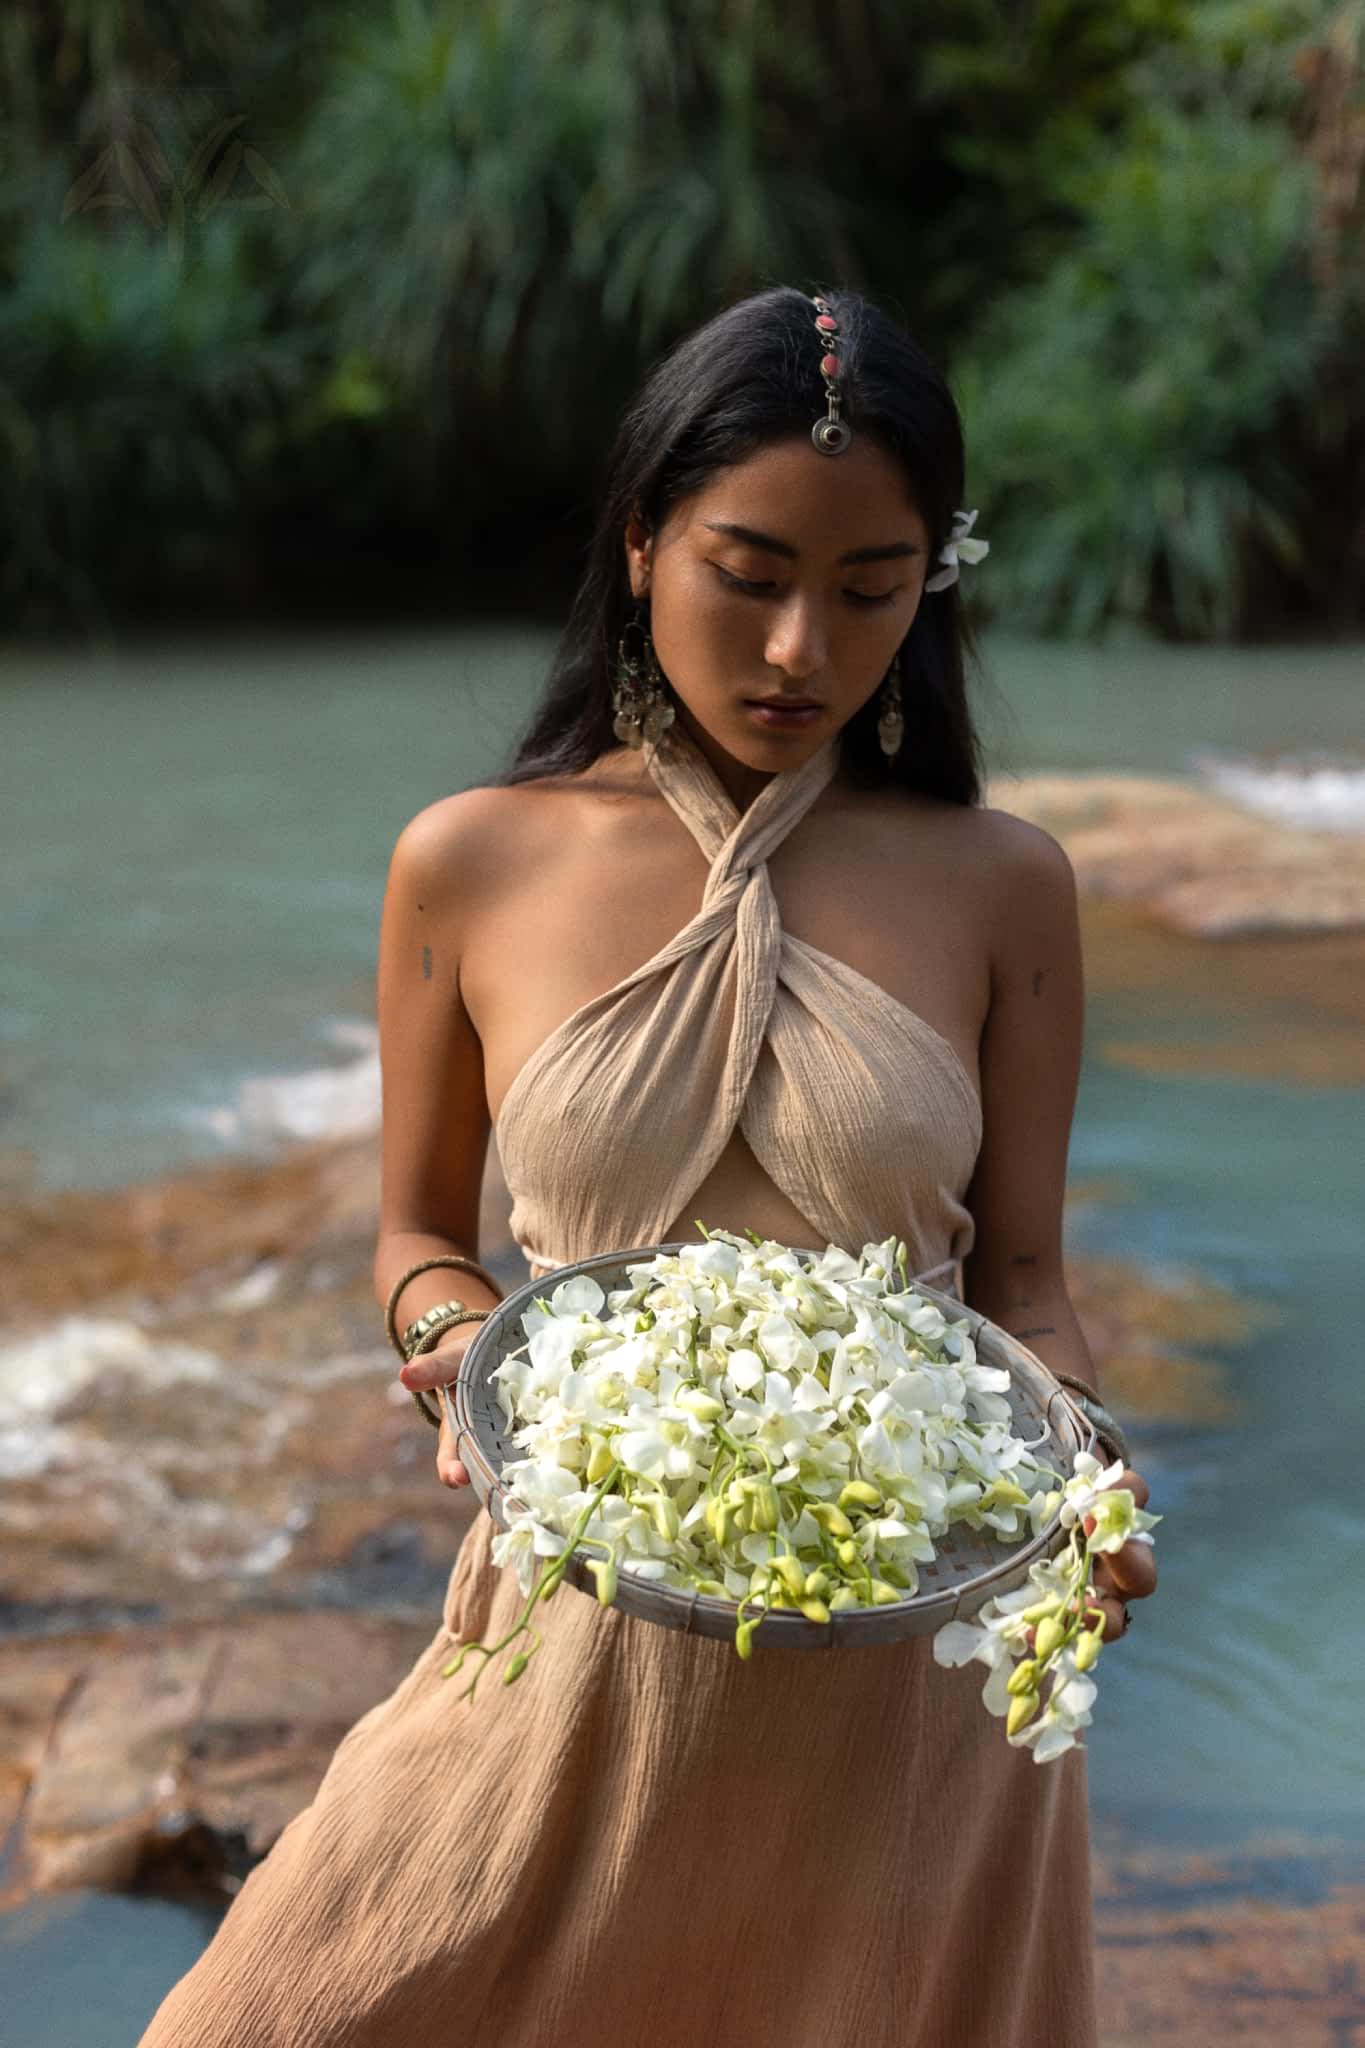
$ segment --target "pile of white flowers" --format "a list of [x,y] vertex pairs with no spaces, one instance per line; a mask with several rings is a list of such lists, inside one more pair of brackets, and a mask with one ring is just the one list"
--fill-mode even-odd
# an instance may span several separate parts
[[615,1599],[619,1571],[736,1602],[736,1651],[747,1658],[765,1612],[792,1608],[820,1623],[841,1609],[894,1604],[918,1591],[919,1569],[957,1522],[1009,1541],[1036,1535],[1056,1517],[1073,1530],[1068,1549],[1031,1567],[1029,1584],[986,1605],[974,1623],[949,1622],[933,1638],[941,1665],[979,1658],[991,1667],[982,1698],[1040,1763],[1064,1751],[1089,1721],[1102,1620],[1084,1628],[1090,1557],[1155,1525],[1114,1482],[1122,1470],[1081,1454],[1069,1480],[1033,1456],[1036,1445],[1012,1434],[1008,1371],[979,1364],[967,1318],[953,1321],[909,1285],[903,1241],[865,1245],[859,1258],[832,1245],[809,1265],[781,1244],[697,1224],[704,1242],[627,1266],[629,1283],[608,1293],[587,1273],[566,1278],[522,1316],[527,1341],[491,1374],[520,1458],[503,1465],[507,1527],[493,1539],[494,1563],[513,1566],[527,1604],[500,1643],[465,1643],[444,1674],[453,1675],[472,1651],[487,1661],[524,1635],[503,1676],[515,1681],[541,1639],[531,1620],[537,1602],[552,1597],[574,1550],[598,1552],[588,1563],[604,1606]]

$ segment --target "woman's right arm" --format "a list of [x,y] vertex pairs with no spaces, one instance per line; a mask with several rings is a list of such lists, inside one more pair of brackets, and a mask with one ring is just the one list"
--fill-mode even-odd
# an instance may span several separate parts
[[[378,952],[377,1007],[382,1084],[381,1203],[373,1276],[376,1299],[383,1306],[401,1274],[424,1258],[449,1250],[477,1259],[480,1196],[490,1131],[481,1044],[462,1000],[459,973],[462,938],[471,909],[479,900],[491,856],[491,791],[471,790],[436,802],[410,820],[392,853],[382,911]],[[497,1298],[474,1274],[458,1268],[436,1268],[408,1282],[395,1305],[399,1333],[426,1309],[452,1298],[477,1309],[493,1306]],[[430,1388],[456,1377],[460,1358],[479,1325],[461,1324],[432,1351],[399,1373],[405,1386]],[[448,1485],[469,1483],[443,1422],[437,1453],[438,1476]]]

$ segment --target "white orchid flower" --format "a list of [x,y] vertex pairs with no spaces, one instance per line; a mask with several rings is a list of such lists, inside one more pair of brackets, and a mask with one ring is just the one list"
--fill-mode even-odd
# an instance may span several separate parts
[[928,579],[923,586],[926,592],[934,592],[948,587],[959,579],[959,561],[972,565],[985,558],[989,550],[989,543],[980,538],[968,538],[978,515],[977,509],[967,512],[959,510],[954,512],[950,537],[937,558],[947,566]]
[[1097,1687],[1091,1678],[1077,1671],[1073,1652],[1066,1648],[1058,1657],[1058,1672],[1041,1715],[1011,1739],[1015,1745],[1031,1748],[1034,1762],[1040,1764],[1053,1760],[1075,1746],[1078,1731],[1092,1723],[1091,1707],[1097,1695]]
[[820,1358],[809,1337],[789,1315],[778,1313],[765,1318],[756,1334],[759,1347],[772,1365],[793,1372],[811,1372]]
[[946,1624],[935,1633],[932,1639],[934,1660],[943,1667],[957,1667],[974,1660],[988,1665],[988,1676],[981,1695],[989,1712],[998,1717],[1007,1716],[1011,1702],[1007,1685],[1013,1662],[1008,1645],[998,1633],[966,1622],[954,1621]]
[[605,1294],[598,1282],[589,1274],[578,1274],[559,1283],[549,1296],[551,1311],[556,1317],[577,1316],[596,1320],[605,1302]]
[[529,1593],[534,1576],[536,1558],[558,1556],[565,1548],[564,1538],[539,1520],[528,1509],[506,1508],[508,1527],[494,1535],[490,1548],[493,1563],[498,1567],[511,1561],[523,1594]]

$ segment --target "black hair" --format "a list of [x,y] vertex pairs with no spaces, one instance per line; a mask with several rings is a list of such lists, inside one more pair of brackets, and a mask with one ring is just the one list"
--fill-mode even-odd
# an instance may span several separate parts
[[[588,563],[540,698],[500,782],[508,784],[580,772],[618,744],[612,730],[612,669],[618,641],[634,608],[624,553],[625,523],[636,506],[654,532],[672,504],[769,442],[809,429],[826,407],[812,299],[795,287],[773,287],[738,301],[678,343],[653,369],[621,424],[610,454]],[[901,462],[930,538],[931,565],[951,533],[953,513],[963,503],[965,456],[961,419],[945,377],[904,329],[856,292],[820,289],[838,319],[842,416]],[[863,787],[901,786],[964,805],[981,801],[981,750],[967,701],[965,661],[977,651],[955,585],[923,597],[900,652],[906,741],[891,762],[881,752],[877,735],[878,691],[841,728],[841,769],[850,782]]]

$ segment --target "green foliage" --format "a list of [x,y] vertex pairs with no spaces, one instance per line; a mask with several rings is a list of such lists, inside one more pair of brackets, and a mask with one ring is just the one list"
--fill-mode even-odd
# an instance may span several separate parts
[[139,587],[145,602],[173,600],[179,568],[228,577],[249,531],[238,522],[251,493],[251,436],[275,409],[302,395],[308,368],[302,336],[272,337],[264,324],[264,293],[247,275],[240,228],[227,218],[208,225],[192,267],[168,262],[164,248],[135,238],[119,244],[64,230],[58,221],[59,194],[49,190],[47,206],[34,212],[18,252],[14,285],[0,297],[0,528],[7,536],[0,603],[37,624],[104,621],[107,594]]
[[982,324],[957,375],[972,450],[973,496],[990,505],[992,605],[1020,626],[1073,632],[1092,630],[1111,612],[1141,617],[1153,611],[1172,631],[1199,637],[1226,637],[1238,624],[1247,572],[1262,549],[1288,569],[1297,566],[1310,519],[1292,476],[1270,456],[1278,410],[1310,378],[1323,346],[1319,308],[1303,265],[1312,197],[1308,168],[1293,158],[1285,134],[1217,108],[1191,115],[1153,106],[1134,121],[1119,152],[1104,154],[1072,191],[1087,215],[1073,247],[1037,286],[1008,296]]
[[[184,15],[154,0],[15,0],[0,28],[0,459],[0,605],[38,626],[177,591],[268,595],[301,535],[335,579],[334,555],[463,563],[467,590],[507,536],[525,563],[535,530],[570,533],[621,407],[644,365],[676,336],[740,293],[772,280],[857,284],[899,313],[954,376],[968,416],[973,500],[993,541],[987,592],[1010,618],[1075,632],[1122,612],[1186,634],[1238,631],[1253,589],[1310,592],[1329,608],[1352,582],[1365,415],[1350,365],[1364,338],[1358,205],[1324,271],[1299,60],[1329,35],[1318,0],[865,0],[855,9],[799,0],[361,0],[343,13],[304,1],[287,17],[252,0],[212,0]],[[1344,505],[1339,560],[1315,545],[1320,490]]]

